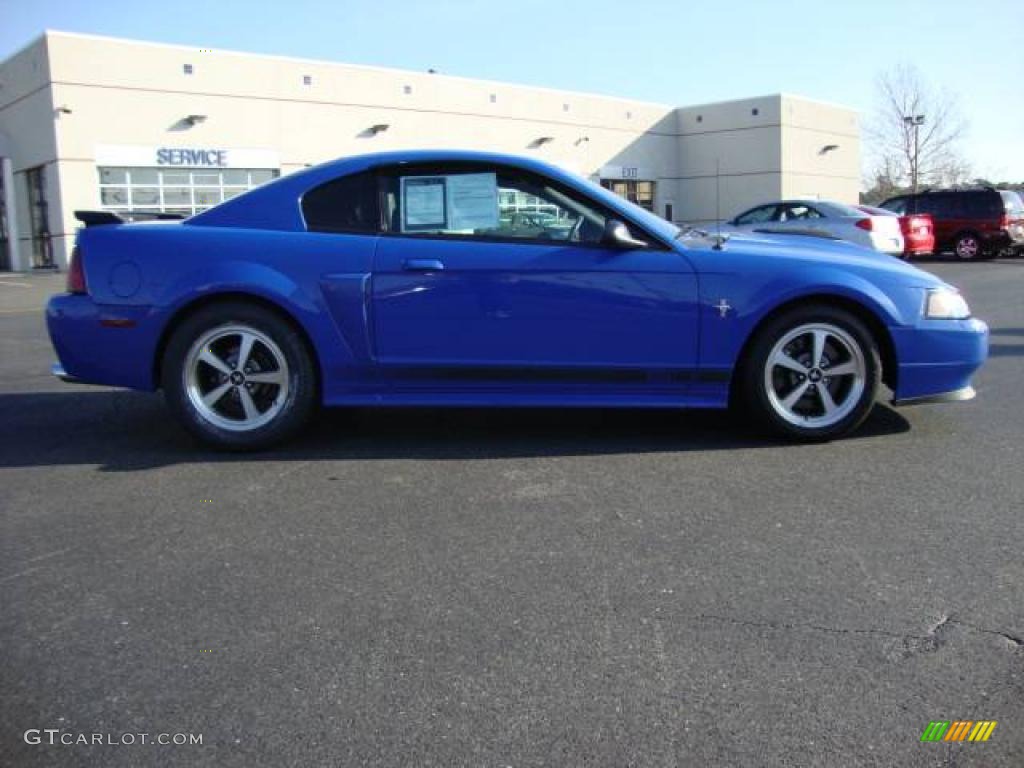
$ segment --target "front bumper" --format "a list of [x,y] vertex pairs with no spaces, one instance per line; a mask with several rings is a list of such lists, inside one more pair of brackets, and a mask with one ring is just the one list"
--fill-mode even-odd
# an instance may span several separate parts
[[988,327],[984,322],[975,318],[964,320],[922,320],[916,327],[891,329],[898,365],[893,404],[908,404],[914,402],[927,402],[970,399],[973,394],[971,378],[988,357]]

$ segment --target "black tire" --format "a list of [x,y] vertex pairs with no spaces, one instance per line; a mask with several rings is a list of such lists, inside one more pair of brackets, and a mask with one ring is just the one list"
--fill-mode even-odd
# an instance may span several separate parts
[[963,261],[981,260],[993,258],[992,252],[985,247],[982,239],[977,233],[970,231],[966,231],[958,234],[954,240],[953,247],[954,256]]
[[[792,309],[770,320],[757,331],[745,360],[739,369],[738,393],[744,406],[759,423],[774,433],[790,439],[812,442],[830,440],[852,432],[867,418],[874,404],[881,376],[881,363],[877,344],[870,331],[855,315],[841,309],[816,304]],[[769,358],[786,339],[797,334],[782,351],[789,360],[807,367],[812,357],[815,329],[825,330],[823,346],[825,362],[797,371],[787,366],[773,365],[768,369]],[[793,405],[791,411],[783,406],[787,395],[794,395],[806,383],[806,391]],[[844,374],[828,377],[829,366],[838,370],[848,367],[859,368],[859,374]],[[826,410],[825,395],[836,409],[831,414]]]
[[[317,382],[312,356],[303,338],[293,325],[273,311],[251,303],[232,301],[209,305],[188,316],[172,333],[162,359],[161,382],[168,408],[183,427],[203,443],[221,449],[239,451],[258,450],[280,442],[293,435],[308,421],[317,404]],[[233,354],[240,354],[243,336],[254,340],[249,346],[253,370],[246,372],[231,358],[235,335],[239,340]],[[223,388],[229,387],[212,405],[203,405],[203,383],[209,386],[208,397]],[[221,369],[196,360],[208,351],[216,356]],[[279,383],[257,383],[256,376],[275,377]],[[241,384],[232,384],[231,378],[241,373]],[[200,345],[205,339],[213,339],[209,345]],[[241,407],[246,404],[256,410]]]

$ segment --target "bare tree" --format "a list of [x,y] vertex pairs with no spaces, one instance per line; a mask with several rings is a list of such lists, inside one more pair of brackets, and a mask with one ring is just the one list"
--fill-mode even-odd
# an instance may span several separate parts
[[950,94],[935,90],[927,83],[917,68],[910,65],[902,65],[879,75],[877,82],[877,105],[865,127],[866,150],[872,165],[870,180],[875,186],[906,187],[916,188],[920,185],[947,185],[965,182],[970,178],[970,168],[960,151],[959,145],[967,130],[967,123],[962,115],[956,98]]

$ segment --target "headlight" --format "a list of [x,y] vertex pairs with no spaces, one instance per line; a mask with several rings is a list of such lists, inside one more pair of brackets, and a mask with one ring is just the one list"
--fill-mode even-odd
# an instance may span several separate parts
[[970,317],[970,311],[967,303],[961,295],[954,290],[946,288],[940,288],[928,291],[925,313],[927,318],[938,319],[965,319]]

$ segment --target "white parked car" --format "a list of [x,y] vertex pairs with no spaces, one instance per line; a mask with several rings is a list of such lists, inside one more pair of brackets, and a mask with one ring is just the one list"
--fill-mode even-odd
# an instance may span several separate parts
[[871,214],[839,202],[820,200],[787,200],[761,205],[744,212],[723,225],[723,232],[728,230],[776,234],[815,235],[840,239],[893,255],[901,255],[905,247],[898,217]]

